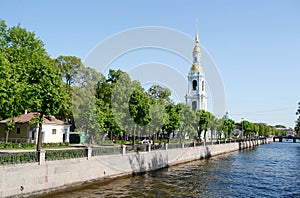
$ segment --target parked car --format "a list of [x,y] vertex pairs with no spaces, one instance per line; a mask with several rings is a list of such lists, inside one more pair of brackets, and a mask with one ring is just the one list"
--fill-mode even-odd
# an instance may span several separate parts
[[152,144],[152,141],[150,140],[145,139],[141,141],[140,140],[140,144]]

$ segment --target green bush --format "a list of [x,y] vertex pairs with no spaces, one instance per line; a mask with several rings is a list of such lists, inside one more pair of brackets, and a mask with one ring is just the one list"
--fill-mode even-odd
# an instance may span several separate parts
[[[6,143],[0,142],[0,149],[34,149],[36,148],[36,144],[34,143],[12,143],[10,142]],[[69,146],[69,143],[67,142],[63,143],[44,143],[42,144],[42,148],[64,148]]]
[[5,165],[11,164],[15,164],[37,162],[37,153],[35,152],[21,152],[19,153],[5,153],[0,155],[0,165],[7,164]]
[[85,149],[73,149],[71,150],[47,150],[46,153],[45,157],[46,161],[58,160],[74,158],[81,158],[86,157],[86,154]]

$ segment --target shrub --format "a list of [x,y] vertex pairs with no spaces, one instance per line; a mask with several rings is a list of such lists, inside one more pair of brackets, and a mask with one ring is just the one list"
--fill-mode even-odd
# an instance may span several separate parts
[[[6,143],[0,142],[0,149],[34,149],[36,148],[36,144],[34,143],[12,143],[10,142]],[[44,143],[42,144],[42,148],[55,148],[68,147],[69,145],[69,143],[67,142],[63,143]]]

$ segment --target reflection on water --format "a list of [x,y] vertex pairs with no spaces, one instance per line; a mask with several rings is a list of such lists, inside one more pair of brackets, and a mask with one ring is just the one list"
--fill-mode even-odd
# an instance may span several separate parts
[[46,197],[60,197],[62,198],[85,197],[89,198],[94,197],[300,197],[300,169],[299,165],[300,161],[300,143],[270,143],[252,149],[215,157],[207,160],[201,160],[179,165],[132,177],[123,178],[107,182],[94,183],[82,189],[56,194],[49,195]]

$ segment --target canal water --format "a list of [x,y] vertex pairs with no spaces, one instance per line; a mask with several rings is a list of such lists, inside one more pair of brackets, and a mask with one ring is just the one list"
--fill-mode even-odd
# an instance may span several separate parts
[[205,160],[200,160],[147,173],[140,175],[118,179],[106,182],[95,183],[76,190],[49,195],[48,197],[75,198],[84,197],[88,198],[97,197],[300,197],[300,143],[280,143],[276,142],[259,146],[253,149],[245,150],[215,157]]

